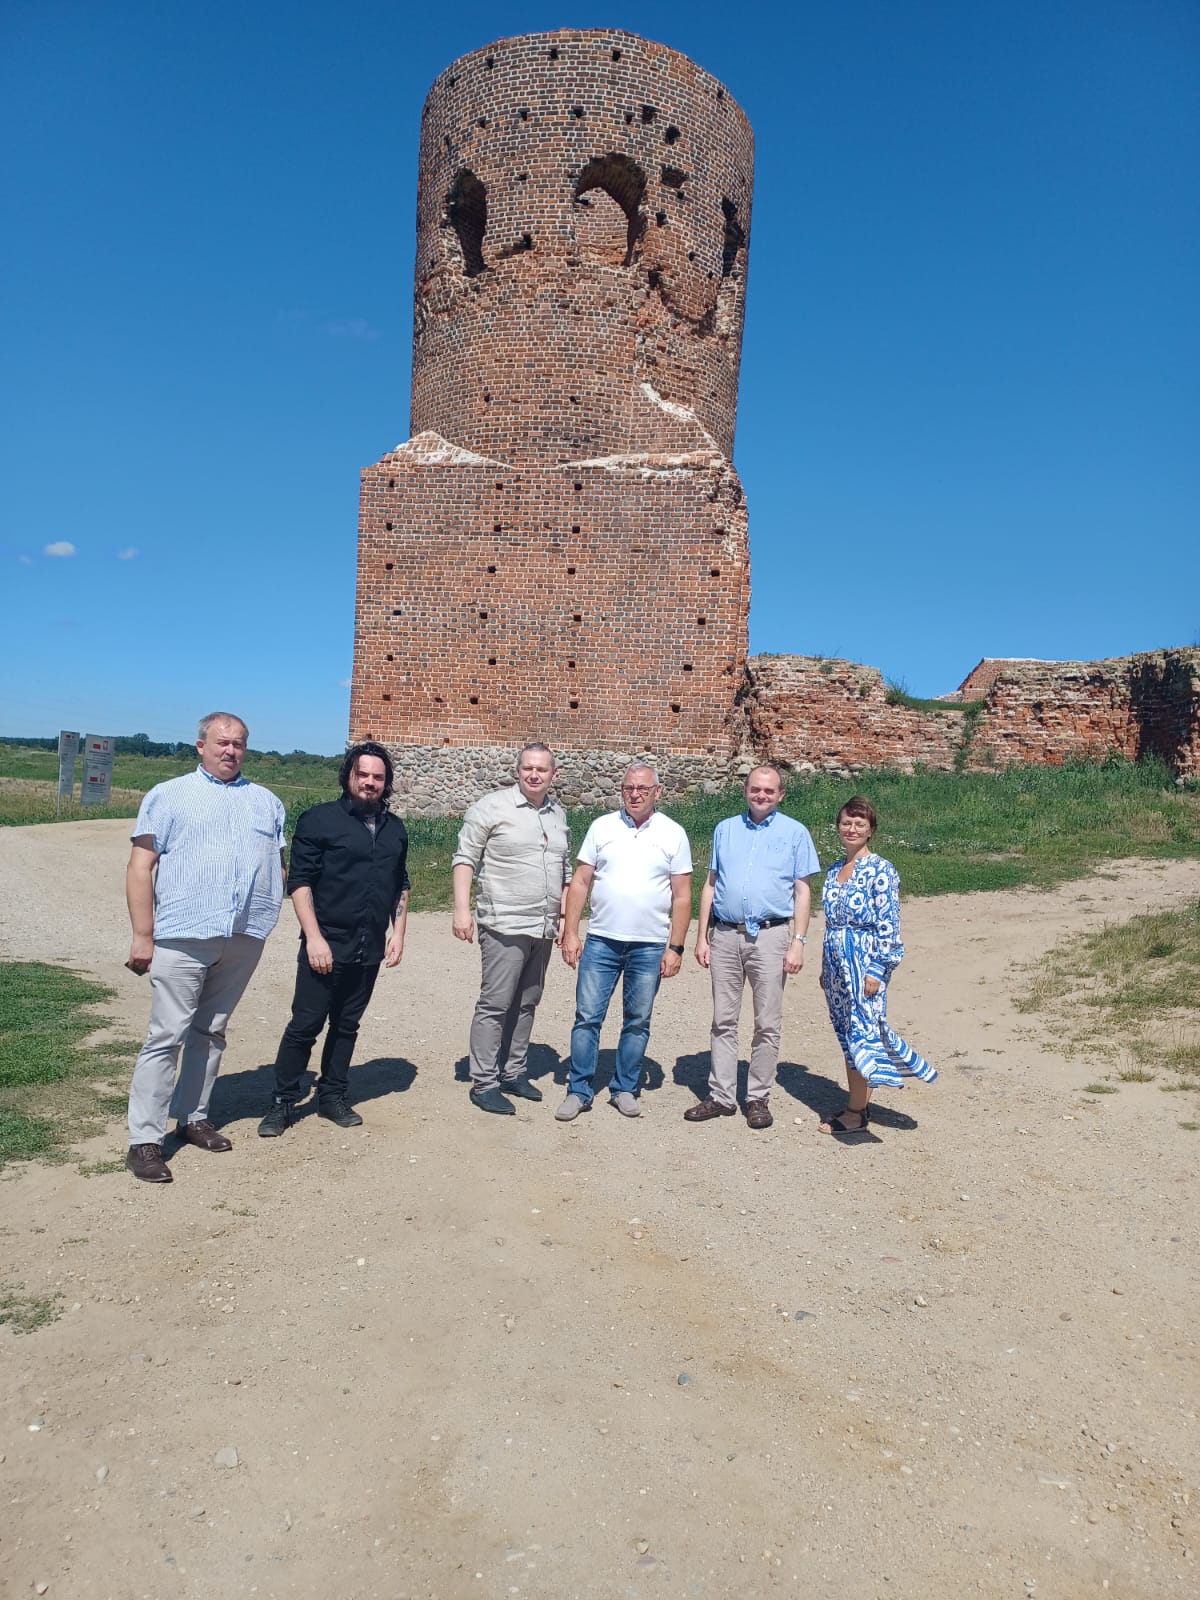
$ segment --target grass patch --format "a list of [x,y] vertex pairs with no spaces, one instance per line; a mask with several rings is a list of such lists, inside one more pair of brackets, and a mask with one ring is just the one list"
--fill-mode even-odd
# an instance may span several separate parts
[[90,1163],[79,1164],[78,1171],[81,1176],[88,1178],[119,1173],[125,1171],[125,1162],[123,1158],[100,1160]]
[[[1200,900],[1178,909],[1146,914],[1064,941],[1028,972],[1027,990],[1016,1001],[1019,1010],[1044,1013],[1061,1041],[1065,1036],[1073,1047],[1112,1061],[1121,1055],[1126,1063],[1116,1074],[1122,1082],[1151,1082],[1161,1070],[1175,1075],[1175,1081],[1159,1085],[1165,1089],[1200,1088]],[[1113,1092],[1111,1087],[1089,1085],[1087,1092]]]
[[1112,1085],[1101,1083],[1093,1083],[1084,1086],[1083,1092],[1094,1095],[1101,1095],[1114,1094],[1118,1092],[1117,1088]]
[[126,1075],[137,1047],[130,1041],[108,1038],[89,1043],[107,1021],[93,1009],[113,997],[114,991],[69,969],[40,963],[0,963],[0,1165],[17,1160],[65,1158],[69,1141],[102,1128],[105,1117],[124,1107],[124,1100],[96,1081]]
[[61,1296],[57,1294],[49,1295],[28,1294],[18,1289],[5,1286],[0,1288],[0,1324],[7,1324],[17,1333],[28,1334],[58,1319],[61,1314],[60,1306]]

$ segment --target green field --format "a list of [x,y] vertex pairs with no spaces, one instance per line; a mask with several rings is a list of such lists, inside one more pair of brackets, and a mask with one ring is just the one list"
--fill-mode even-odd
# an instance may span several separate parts
[[[853,791],[867,793],[881,815],[876,847],[898,866],[905,894],[921,895],[1049,885],[1086,874],[1105,860],[1127,857],[1164,858],[1200,853],[1200,797],[1194,787],[1178,788],[1169,769],[1158,762],[1015,768],[992,774],[876,771],[849,782],[822,775],[792,777],[783,809],[809,826],[824,866],[841,853],[834,826],[838,807]],[[0,825],[55,821],[53,782],[57,769],[54,752],[0,745]],[[336,796],[338,758],[250,753],[245,774],[275,791],[289,810],[289,828],[305,806]],[[409,820],[414,910],[446,909],[451,904],[450,865],[458,829],[458,817]],[[193,756],[117,756],[113,782],[125,792],[110,806],[69,815],[134,817],[139,795],[157,782],[193,768]],[[697,867],[695,892],[697,901],[715,822],[741,808],[739,789],[664,805],[689,833]],[[596,812],[575,812],[570,816],[576,845]]]

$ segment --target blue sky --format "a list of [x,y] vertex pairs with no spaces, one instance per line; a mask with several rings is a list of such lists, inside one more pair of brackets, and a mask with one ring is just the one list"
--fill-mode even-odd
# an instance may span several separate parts
[[7,244],[1,310],[0,569],[4,574],[0,733],[83,731],[187,738],[198,713],[220,704],[242,711],[257,747],[335,752],[346,740],[352,643],[358,470],[407,437],[417,125],[428,84],[456,56],[503,36],[562,26],[622,26],[689,54],[729,85],[757,132],[757,172],[736,462],[749,492],[753,570],[751,650],[842,655],[875,665],[919,694],[951,690],[982,655],[1094,658],[1200,640],[1198,223],[1200,8],[1191,0],[799,0],[792,6],[459,4],[443,9],[361,0],[163,5],[160,0],[5,0],[0,9],[0,141]]

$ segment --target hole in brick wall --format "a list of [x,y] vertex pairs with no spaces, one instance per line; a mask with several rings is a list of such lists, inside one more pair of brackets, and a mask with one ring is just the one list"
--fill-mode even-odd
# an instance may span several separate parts
[[689,251],[687,255],[688,262],[694,262],[696,258],[696,251]]
[[566,570],[568,575],[576,575],[577,569],[575,566],[568,566]]
[[485,60],[485,68],[490,71],[494,68],[495,62],[493,56],[488,56]]
[[478,613],[480,620],[487,620],[488,616],[488,612],[486,610],[482,610]]
[[448,87],[452,88],[456,86],[457,82],[457,75],[452,75],[447,79]]
[[449,737],[444,737],[442,741],[443,746],[450,746],[450,741]]
[[469,703],[472,705],[479,705],[479,697],[475,695],[469,696]]
[[403,609],[398,607],[393,609],[391,614],[394,616],[399,616],[403,615]]
[[573,486],[575,492],[581,492],[583,486],[581,482],[575,482]]
[[568,669],[575,669],[576,663],[574,659],[569,659],[567,662]]
[[443,697],[439,695],[434,695],[434,703],[439,704],[443,704]]
[[680,703],[672,702],[669,707],[673,713],[679,713],[681,709]]
[[719,567],[711,567],[709,573],[710,577],[718,578],[721,575]]
[[569,398],[571,404],[578,405],[580,404],[580,400],[579,396],[575,395],[571,395]]
[[658,288],[662,280],[662,275],[660,271],[656,269],[651,269],[648,274],[648,285],[652,290]]
[[493,523],[493,533],[502,533],[502,523]]
[[393,531],[393,523],[390,521],[385,522],[385,527],[386,531]]
[[444,135],[444,145],[448,150],[451,146],[451,138],[448,133]]
[[624,214],[624,248],[622,253],[619,220],[611,213],[605,218],[603,207],[596,207],[594,216],[577,215],[576,236],[581,248],[607,262],[629,266],[645,225],[640,208],[646,185],[645,173],[632,159],[616,152],[592,159],[585,165],[575,185],[574,198],[578,204],[592,190],[601,190]]
[[387,654],[384,659],[388,662],[393,662],[395,657],[391,654]]
[[664,140],[668,145],[672,145],[680,138],[680,129],[673,125],[669,125],[664,132]]
[[497,570],[496,565],[488,565],[486,569],[488,574],[495,574]]
[[389,489],[394,489],[396,486],[396,479],[393,477],[389,479],[388,484]]
[[663,165],[660,170],[662,184],[666,187],[677,190],[681,189],[687,178],[687,173],[673,166]]
[[584,108],[578,104],[572,107],[571,113],[572,117],[578,120],[583,118],[585,114]]
[[719,103],[725,99],[725,90],[719,86],[716,91],[716,97]]
[[551,47],[548,52],[548,56],[550,60],[557,60],[559,57],[559,51],[557,47]]
[[580,613],[574,613],[573,616],[573,620],[575,623],[579,623],[582,621],[582,617]]
[[631,110],[624,113],[624,118],[626,125],[631,125],[634,120],[634,114]]
[[530,108],[526,106],[518,107],[518,115],[521,120],[525,121],[529,120],[530,114]]
[[721,204],[724,221],[724,232],[722,254],[722,276],[727,277],[733,274],[736,266],[738,253],[745,245],[745,231],[737,219],[738,213],[738,206],[727,198],[723,198]]
[[484,404],[490,404],[492,397],[490,393],[485,391],[482,397]]
[[697,625],[702,627],[706,625],[706,620],[707,620],[705,616],[698,616],[697,619]]
[[491,656],[488,660],[488,666],[495,666],[497,663],[497,658]]
[[528,173],[518,173],[516,179],[517,182],[522,183],[527,181],[528,177]]
[[611,53],[611,59],[615,62],[620,61],[622,57],[622,53],[620,49],[614,48]]
[[388,561],[385,565],[385,571],[390,571],[394,570],[394,563]]
[[688,672],[693,671],[693,663],[684,663],[682,669],[683,671]]
[[642,123],[647,125],[653,123],[657,115],[656,108],[650,105],[643,105],[641,111],[641,117]]
[[576,698],[569,700],[569,709],[579,709],[579,702]]
[[661,227],[666,225],[668,220],[667,213],[660,210],[655,213],[655,220],[657,225]]
[[505,485],[501,482],[497,482],[494,486],[495,490],[500,491],[504,491]]
[[447,215],[457,236],[463,260],[464,271],[467,276],[476,276],[483,272],[486,266],[481,250],[487,223],[486,187],[469,169],[463,168],[456,176],[446,199]]
[[388,702],[391,700],[391,693],[383,693],[381,697],[383,701]]
[[[580,525],[572,525],[572,534],[579,534],[581,531]],[[575,487],[579,487],[578,485]]]
[[481,129],[485,129],[488,125],[488,119],[484,116],[482,116],[477,119],[477,126]]

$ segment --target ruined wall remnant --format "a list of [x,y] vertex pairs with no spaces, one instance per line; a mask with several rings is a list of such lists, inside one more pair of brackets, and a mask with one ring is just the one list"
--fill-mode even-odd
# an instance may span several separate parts
[[985,659],[967,676],[956,695],[935,711],[890,704],[879,671],[846,661],[807,657],[767,656],[750,658],[741,704],[747,748],[757,756],[800,770],[856,771],[872,767],[986,770],[1020,764],[1051,765],[1072,761],[1101,761],[1113,753],[1129,759],[1159,756],[1184,777],[1200,776],[1200,649],[1179,649],[1087,663]]
[[606,771],[635,750],[667,755],[680,773],[725,772],[737,753],[734,700],[744,675],[749,597],[747,506],[732,461],[750,222],[753,144],[749,122],[721,84],[681,55],[621,31],[563,31],[502,41],[457,60],[434,83],[423,111],[417,219],[411,439],[362,473],[351,737],[380,739],[396,752],[400,803],[417,778],[491,768],[493,753],[539,738],[570,755],[585,793],[588,771]]

